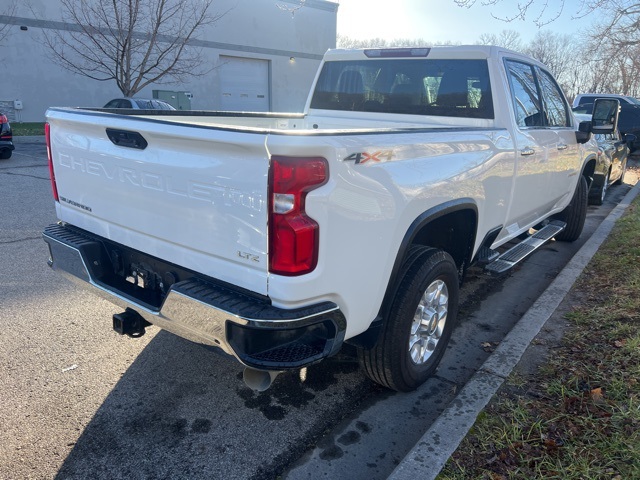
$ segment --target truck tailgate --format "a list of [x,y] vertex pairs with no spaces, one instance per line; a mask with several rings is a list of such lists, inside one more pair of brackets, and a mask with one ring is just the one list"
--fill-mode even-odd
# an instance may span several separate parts
[[265,145],[265,134],[224,130],[120,115],[50,108],[46,117],[50,125],[53,165],[60,202],[56,204],[58,219],[111,240],[201,273],[263,294],[267,294],[267,185],[269,161]]

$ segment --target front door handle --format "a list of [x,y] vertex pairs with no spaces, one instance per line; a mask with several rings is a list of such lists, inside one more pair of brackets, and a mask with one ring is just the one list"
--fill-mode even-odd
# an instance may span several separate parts
[[522,156],[528,156],[533,155],[535,154],[535,150],[533,148],[529,147],[525,147],[520,152]]
[[557,149],[560,150],[565,150],[569,147],[565,144],[558,144]]

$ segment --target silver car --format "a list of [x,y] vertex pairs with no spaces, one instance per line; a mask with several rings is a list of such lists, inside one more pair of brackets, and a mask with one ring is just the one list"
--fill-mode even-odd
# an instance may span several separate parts
[[114,99],[108,102],[103,108],[125,108],[130,109],[153,110],[176,110],[173,106],[163,101],[155,99],[149,99],[126,97]]

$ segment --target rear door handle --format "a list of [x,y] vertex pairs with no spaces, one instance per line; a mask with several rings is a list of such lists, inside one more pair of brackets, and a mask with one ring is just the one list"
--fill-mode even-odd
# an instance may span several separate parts
[[558,144],[557,149],[560,150],[565,150],[569,147],[565,144]]
[[533,148],[529,147],[524,147],[520,152],[522,156],[528,156],[533,155],[535,154],[535,150]]

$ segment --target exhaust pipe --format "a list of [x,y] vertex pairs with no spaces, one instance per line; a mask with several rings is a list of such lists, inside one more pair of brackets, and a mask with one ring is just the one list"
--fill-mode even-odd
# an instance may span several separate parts
[[266,390],[270,387],[277,376],[283,372],[277,371],[258,370],[248,367],[243,370],[243,380],[248,387],[255,391],[262,392]]

